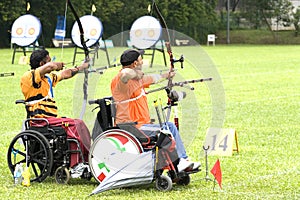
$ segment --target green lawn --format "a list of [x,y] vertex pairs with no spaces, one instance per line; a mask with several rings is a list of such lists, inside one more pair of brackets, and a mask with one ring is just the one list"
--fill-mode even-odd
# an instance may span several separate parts
[[[184,104],[180,110],[182,116],[190,114],[197,129],[196,133],[192,134],[192,138],[185,136],[185,130],[191,130],[182,122],[181,134],[186,144],[188,153],[193,159],[202,162],[202,172],[191,175],[192,182],[187,186],[174,186],[170,192],[163,192],[157,191],[154,184],[124,189],[111,190],[88,198],[89,199],[210,199],[300,199],[300,137],[299,133],[300,127],[300,61],[299,56],[300,46],[252,45],[238,45],[222,46],[172,48],[176,55],[184,54],[186,58],[186,65],[184,69],[178,69],[178,73],[186,79],[202,78],[212,75],[214,79],[209,83],[204,83],[195,84],[194,96],[190,99],[196,98],[198,109],[186,114]],[[71,179],[69,185],[58,185],[52,177],[47,178],[43,183],[31,183],[31,187],[14,186],[12,177],[7,166],[6,153],[11,140],[20,131],[22,122],[25,116],[24,106],[14,104],[16,99],[22,99],[19,83],[20,77],[29,67],[25,65],[11,64],[12,49],[0,49],[0,60],[1,68],[0,73],[9,72],[15,72],[14,76],[0,77],[0,107],[2,112],[0,120],[1,128],[0,159],[0,199],[85,199],[97,185],[96,180],[88,181]],[[224,128],[235,128],[238,134],[240,153],[229,157],[209,156],[209,170],[219,157],[223,175],[222,190],[217,188],[213,192],[213,183],[202,180],[205,176],[205,162],[202,149],[206,129],[214,124],[219,112],[221,118],[216,120],[219,125],[221,121]],[[81,98],[73,94],[81,94],[80,74],[77,78],[63,82],[55,89],[56,98],[59,103],[60,114],[65,116],[76,117],[77,105],[81,103]],[[118,69],[114,68],[106,70],[103,76],[93,74],[89,77],[91,81],[90,86],[95,87],[95,92],[89,96],[97,98],[109,95],[109,79]],[[64,49],[63,55],[60,49],[49,49],[51,56],[55,55],[57,60],[72,61],[73,49]],[[225,110],[211,111],[219,105],[218,94],[225,94]],[[85,118],[87,124],[92,124],[94,115],[89,106],[86,112],[90,117]],[[112,60],[117,53],[113,54],[116,49],[110,49]],[[155,62],[161,64],[160,56],[156,56]],[[106,59],[98,61],[100,65],[105,65]],[[215,83],[220,84],[214,89]]]

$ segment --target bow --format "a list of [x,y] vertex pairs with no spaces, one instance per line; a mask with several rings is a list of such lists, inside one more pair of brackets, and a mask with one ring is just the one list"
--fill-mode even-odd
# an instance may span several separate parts
[[[89,60],[89,52],[88,48],[84,39],[84,32],[82,24],[72,4],[70,0],[67,0],[67,4],[69,5],[72,12],[77,22],[79,28],[80,34],[80,41],[82,45],[84,51],[85,57],[85,61]],[[84,74],[83,91],[83,100],[82,107],[80,115],[80,119],[83,119],[83,116],[85,112],[87,102],[88,92],[87,90],[88,86],[88,69],[84,69]]]
[[[167,104],[168,109],[166,119],[167,122],[169,120],[171,111],[171,107],[176,105],[175,101],[171,98],[172,94],[172,90],[173,84],[171,74],[174,70],[174,63],[180,61],[174,59],[171,47],[171,41],[169,31],[166,22],[161,13],[155,1],[153,0],[153,5],[154,11],[155,11],[163,29],[163,37],[165,40],[165,45],[167,49],[168,55],[169,53],[170,63],[170,67],[169,72],[168,83],[165,89],[167,93],[168,98],[168,102]],[[175,107],[175,111],[174,122],[177,128],[179,129],[178,117],[176,115],[177,111],[176,107]],[[180,62],[183,62],[183,58],[182,56],[182,61]]]
[[[165,40],[165,45],[167,49],[167,51],[169,55],[170,61],[170,65],[169,74],[170,76],[172,71],[173,73],[174,69],[174,60],[172,51],[171,46],[171,41],[169,31],[166,22],[163,17],[155,1],[153,0],[153,5],[154,11],[155,11],[163,29],[163,37]],[[172,77],[169,76],[168,81],[168,83],[166,89],[167,94],[169,95],[172,89]]]
[[156,13],[161,25],[163,29],[163,38],[165,38],[165,45],[167,49],[168,55],[169,53],[170,63],[170,67],[169,72],[168,83],[166,89],[166,91],[168,95],[169,96],[172,90],[172,88],[174,85],[172,82],[171,72],[175,71],[174,70],[174,63],[179,62],[181,63],[181,68],[183,68],[184,57],[182,56],[177,60],[173,58],[173,55],[171,47],[171,41],[169,31],[166,22],[163,17],[155,1],[153,0],[153,6],[154,10]]

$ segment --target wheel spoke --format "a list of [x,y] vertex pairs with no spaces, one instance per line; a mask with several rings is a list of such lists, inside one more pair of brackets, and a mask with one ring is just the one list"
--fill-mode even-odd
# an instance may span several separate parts
[[40,133],[36,131],[27,130],[22,132],[16,136],[12,141],[9,147],[7,157],[8,165],[12,174],[14,173],[15,168],[16,164],[21,163],[26,163],[32,172],[32,176],[31,181],[37,181],[41,182],[48,176],[51,171],[53,161],[52,150],[50,149],[50,145],[46,137]]

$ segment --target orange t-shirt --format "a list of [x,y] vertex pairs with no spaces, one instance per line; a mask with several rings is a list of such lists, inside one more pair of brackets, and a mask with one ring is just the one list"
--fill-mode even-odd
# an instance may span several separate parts
[[145,75],[142,79],[138,80],[133,79],[128,81],[125,85],[120,79],[121,73],[118,73],[118,75],[114,77],[111,83],[111,90],[114,101],[116,104],[116,124],[120,123],[131,122],[137,122],[137,128],[144,124],[150,123],[150,117],[147,99],[144,89],[154,82],[154,78],[150,75]]

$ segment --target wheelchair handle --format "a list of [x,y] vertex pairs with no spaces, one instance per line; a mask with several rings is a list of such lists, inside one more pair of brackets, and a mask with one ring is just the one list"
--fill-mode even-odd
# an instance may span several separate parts
[[16,99],[15,104],[25,104],[25,100],[17,100]]
[[96,99],[94,100],[90,100],[87,102],[91,105],[92,104],[100,104],[100,99]]
[[90,100],[87,102],[91,105],[92,104],[100,104],[103,99],[106,101],[112,102],[110,101],[112,101],[112,97],[105,97],[101,99],[96,99]]

